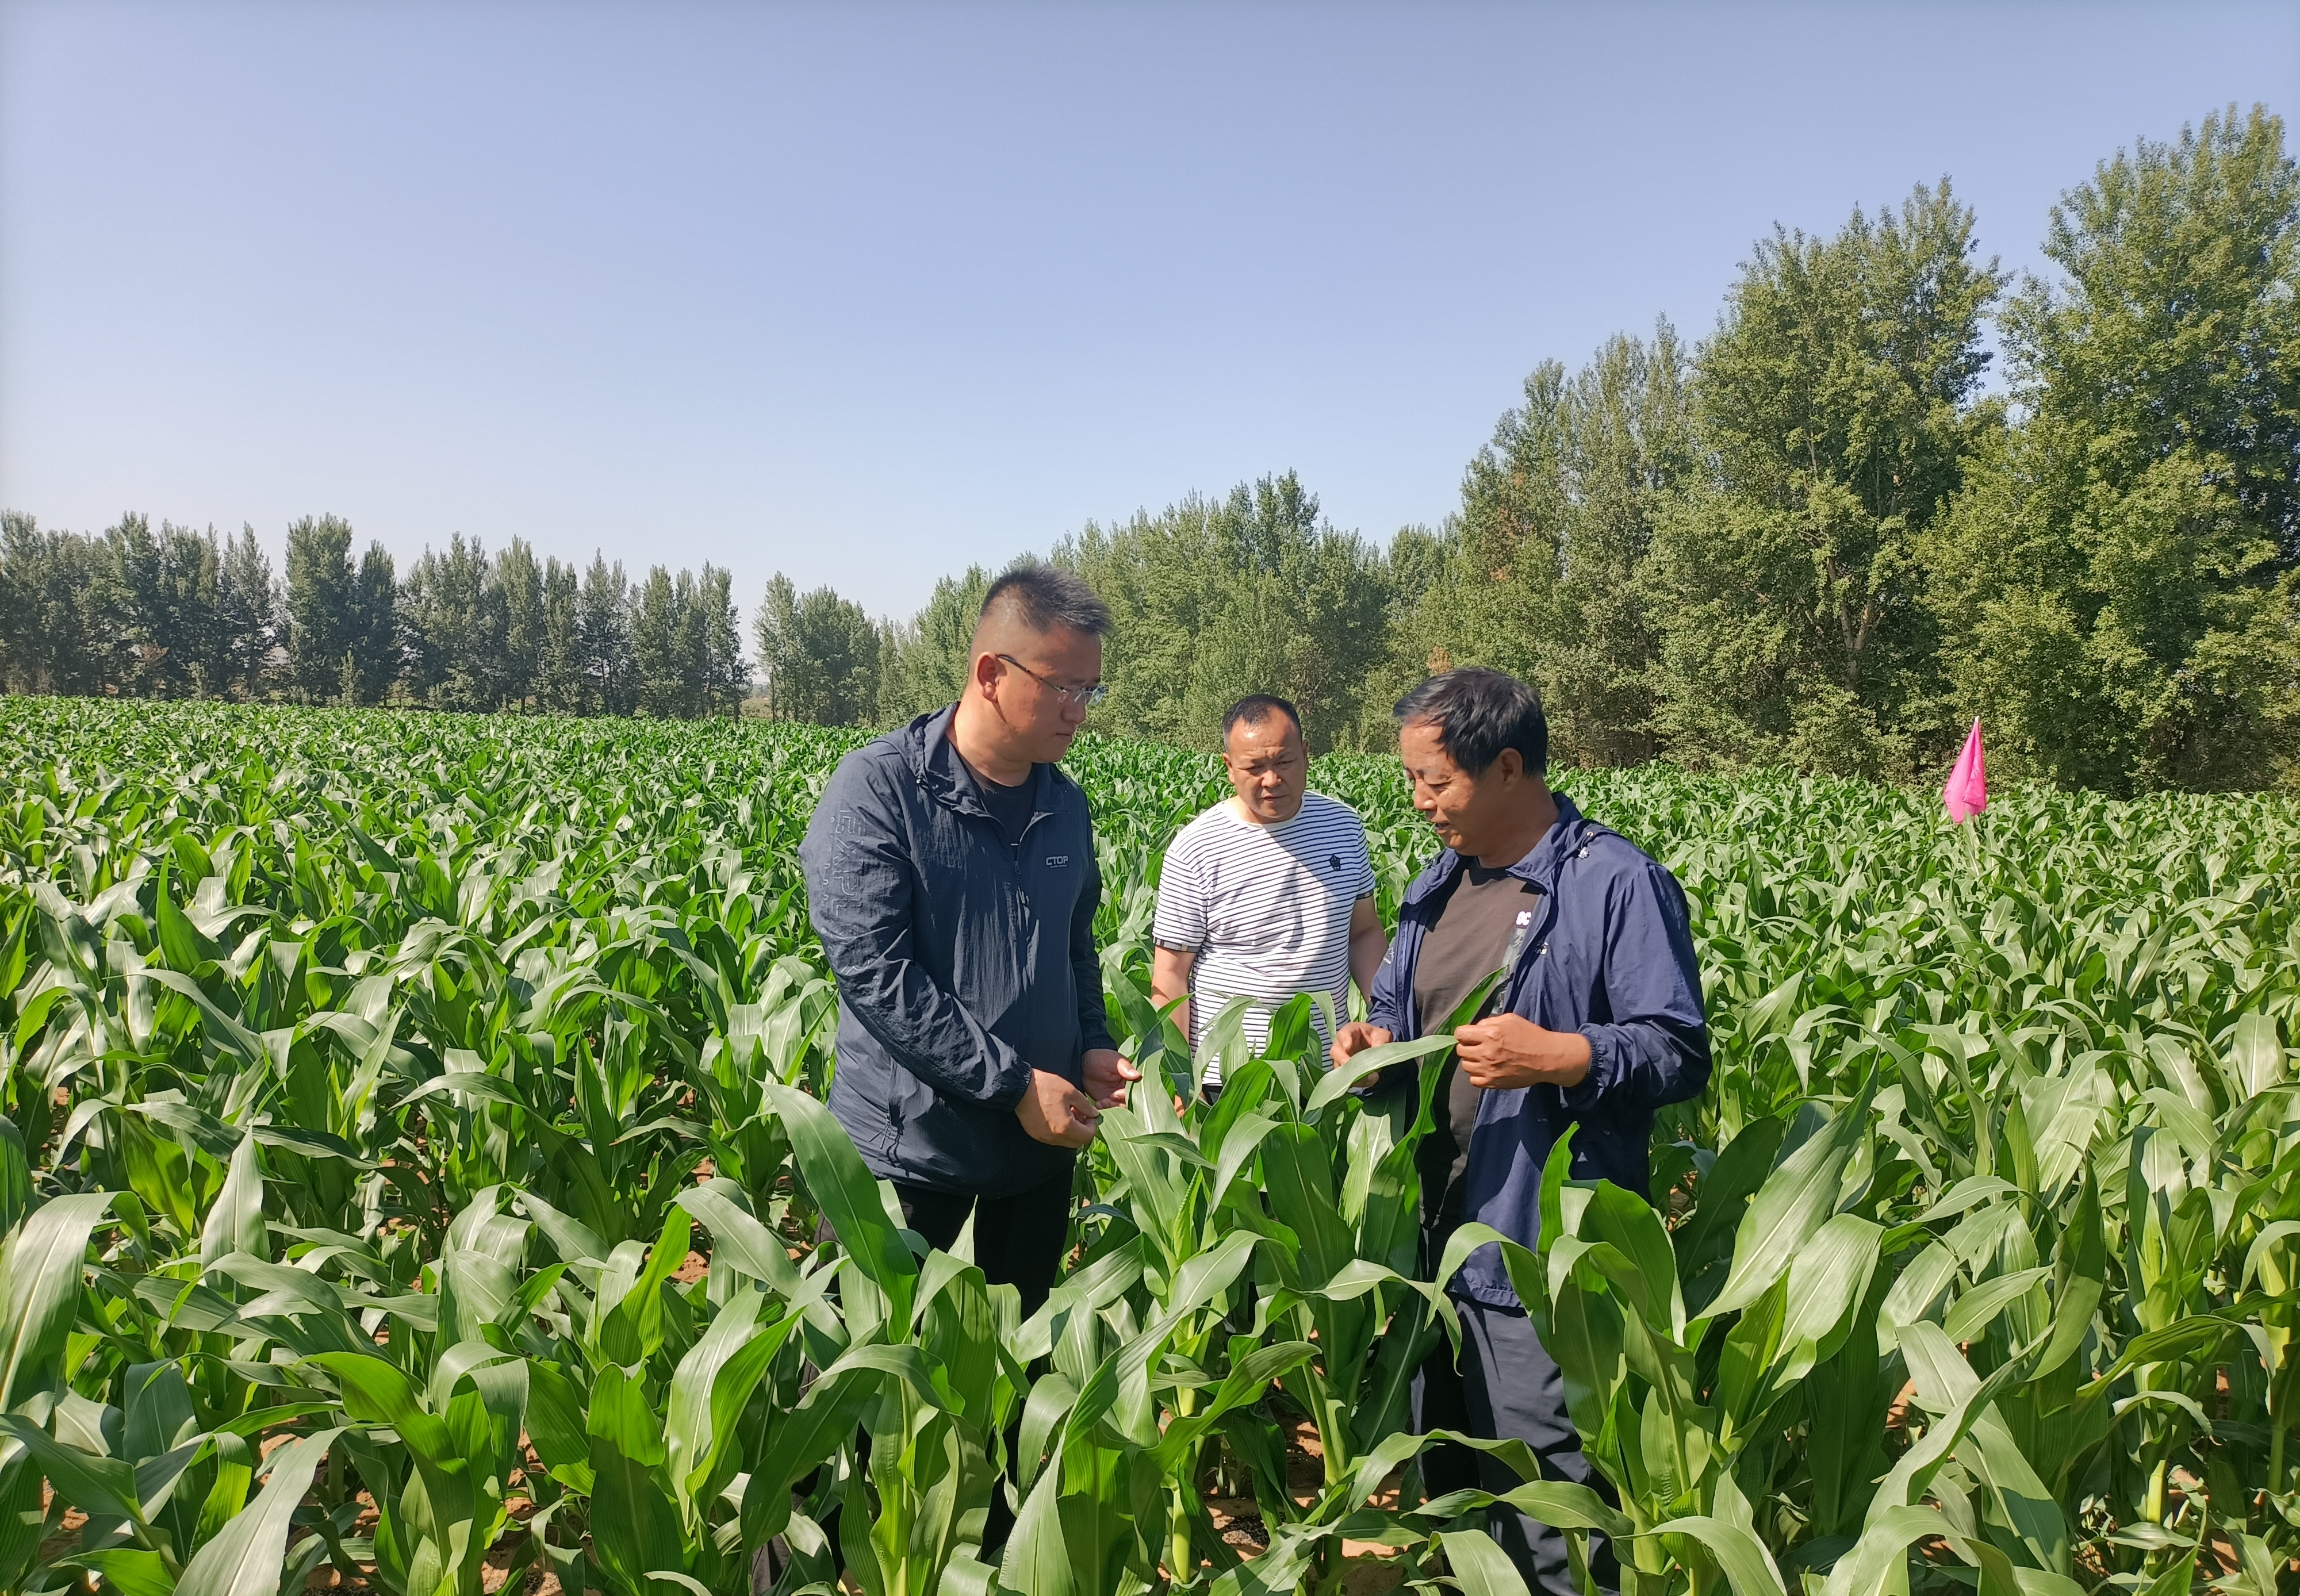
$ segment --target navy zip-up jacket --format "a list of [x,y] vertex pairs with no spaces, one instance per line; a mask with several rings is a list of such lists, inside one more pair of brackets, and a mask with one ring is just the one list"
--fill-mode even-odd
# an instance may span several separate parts
[[946,736],[954,711],[946,708],[877,739],[843,758],[817,805],[799,852],[812,920],[837,981],[840,1007],[835,1075],[828,1102],[876,1176],[942,1191],[1004,1196],[1041,1184],[1070,1166],[1072,1151],[1031,1140],[1014,1112],[1036,1068],[1079,1083],[1084,1050],[1111,1047],[1092,925],[1102,895],[1088,803],[1077,786],[1052,764],[1033,767],[1033,812],[1017,843],[1009,844]]
[[[1575,1088],[1542,1085],[1482,1093],[1467,1156],[1463,1214],[1531,1248],[1538,1238],[1541,1175],[1552,1148],[1568,1126],[1575,1126],[1571,1172],[1576,1179],[1607,1179],[1644,1196],[1649,1185],[1649,1137],[1655,1108],[1697,1096],[1709,1080],[1711,1060],[1700,983],[1683,893],[1670,872],[1619,835],[1583,816],[1565,794],[1557,792],[1558,820],[1511,873],[1536,885],[1542,894],[1534,927],[1492,1012],[1513,1012],[1548,1030],[1579,1032],[1592,1046],[1590,1074]],[[1461,866],[1460,857],[1448,848],[1406,890],[1396,933],[1370,997],[1369,1019],[1400,1039],[1422,1034],[1414,993],[1415,962],[1438,905],[1431,902]],[[1448,1287],[1454,1293],[1500,1307],[1521,1307],[1495,1245],[1473,1253]]]

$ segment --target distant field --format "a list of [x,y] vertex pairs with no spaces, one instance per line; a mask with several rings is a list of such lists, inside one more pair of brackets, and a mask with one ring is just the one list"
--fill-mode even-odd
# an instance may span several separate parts
[[[1030,1323],[958,1260],[912,1256],[827,1115],[833,1009],[793,855],[824,777],[862,735],[754,720],[669,723],[0,698],[0,1492],[27,1520],[0,1537],[0,1587],[55,1590],[83,1571],[131,1596],[270,1596],[281,1574],[462,1596],[533,1578],[648,1596],[748,1590],[749,1549],[781,1534],[802,1552],[787,1588],[830,1575],[818,1526],[833,1512],[867,1591],[1109,1589],[1338,1590],[1377,1554],[1410,1581],[1447,1564],[1469,1590],[1512,1590],[1477,1534],[1482,1500],[1421,1505],[1408,1463],[1402,1377],[1446,1326],[1413,1257],[1412,1118],[1326,1089],[1295,1025],[1211,1111],[1144,1092],[1083,1162],[1072,1273]],[[1620,1499],[1532,1485],[1535,1510],[1617,1536],[1636,1591],[1774,1596],[1827,1573],[1830,1596],[1914,1588],[2058,1596],[2112,1581],[2174,1596],[2201,1576],[2268,1596],[2284,1564],[2300,1384],[2300,800],[2004,793],[1964,828],[1926,796],[1836,780],[1702,777],[1650,768],[1558,774],[1558,786],[1674,869],[1691,901],[1719,1066],[1704,1098],[1664,1113],[1652,1203],[1564,1188],[1519,1285],[1567,1371],[1576,1419]],[[1165,840],[1225,789],[1214,759],[1155,744],[1089,738],[1067,763],[1096,805],[1112,1027],[1140,1060],[1186,1069],[1146,999],[1149,913]],[[1367,817],[1386,914],[1433,847],[1388,758],[1329,756],[1312,779]],[[980,1561],[981,1508],[1010,1486],[1022,1519],[1001,1567]]]

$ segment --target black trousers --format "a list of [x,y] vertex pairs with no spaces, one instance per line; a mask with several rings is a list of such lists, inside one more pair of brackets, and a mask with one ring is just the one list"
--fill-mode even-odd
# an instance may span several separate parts
[[[893,1182],[905,1226],[938,1250],[947,1251],[955,1243],[970,1215],[974,1218],[974,1255],[988,1284],[1016,1286],[1024,1320],[1045,1304],[1058,1270],[1070,1223],[1074,1167],[1068,1165],[1059,1176],[1021,1193],[1001,1198],[948,1193]],[[788,1566],[788,1553],[779,1540],[757,1550],[753,1563],[752,1589],[755,1596],[763,1596]],[[987,1515],[983,1552],[993,1559],[1011,1533],[1014,1520],[1002,1492],[994,1492]],[[833,1507],[821,1525],[833,1549],[834,1566],[844,1567],[837,1551],[841,1509]],[[818,1223],[817,1242],[824,1244],[836,1238],[827,1218]],[[811,1475],[795,1488],[794,1500],[804,1500],[813,1489],[815,1476]],[[858,1435],[859,1461],[868,1467],[868,1432]],[[1019,1419],[1006,1435],[1010,1450],[1019,1442]]]
[[1067,1164],[1060,1175],[1018,1193],[1000,1198],[947,1193],[894,1183],[905,1223],[935,1248],[948,1251],[955,1243],[970,1214],[974,1218],[974,1257],[989,1284],[1010,1284],[1017,1288],[1025,1320],[1045,1304],[1058,1270],[1070,1222],[1074,1167]]
[[[1499,1308],[1456,1297],[1462,1334],[1458,1364],[1449,1342],[1442,1339],[1417,1374],[1413,1393],[1415,1430],[1452,1429],[1482,1439],[1524,1440],[1539,1461],[1544,1478],[1591,1485],[1610,1501],[1614,1494],[1580,1451],[1579,1434],[1566,1409],[1562,1376],[1522,1309]],[[1534,1592],[1545,1596],[1576,1596],[1565,1533],[1515,1509],[1496,1507],[1490,1514],[1490,1532]],[[1443,1442],[1422,1454],[1423,1481],[1432,1498],[1462,1488],[1503,1493],[1521,1483],[1515,1470],[1486,1452]],[[1618,1564],[1604,1537],[1593,1532],[1588,1535],[1591,1573],[1601,1589],[1619,1589]],[[1442,1253],[1442,1235],[1431,1256]]]

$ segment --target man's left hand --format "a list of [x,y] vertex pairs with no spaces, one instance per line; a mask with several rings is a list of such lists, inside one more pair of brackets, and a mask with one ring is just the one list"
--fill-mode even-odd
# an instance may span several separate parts
[[1457,1058],[1462,1075],[1482,1090],[1507,1090],[1536,1085],[1551,1085],[1568,1088],[1579,1085],[1590,1072],[1592,1052],[1588,1039],[1578,1032],[1547,1031],[1518,1015],[1504,1013],[1456,1029]]
[[1127,1084],[1141,1080],[1144,1076],[1117,1052],[1110,1049],[1088,1049],[1082,1055],[1082,1089],[1104,1109],[1121,1107],[1125,1103]]

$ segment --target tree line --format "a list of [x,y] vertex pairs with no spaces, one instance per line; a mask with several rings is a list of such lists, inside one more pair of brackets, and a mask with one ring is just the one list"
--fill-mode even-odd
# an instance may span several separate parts
[[705,563],[699,576],[656,566],[638,582],[597,556],[586,572],[515,539],[494,553],[458,533],[445,552],[427,549],[403,578],[379,541],[354,555],[353,528],[338,516],[304,517],[288,528],[283,581],[249,528],[232,539],[131,514],[98,536],[41,530],[31,517],[11,511],[0,526],[0,676],[11,691],[374,704],[394,702],[464,712],[522,708],[563,712],[688,718],[734,713],[751,685],[728,572]]
[[[2230,107],[2166,144],[2144,139],[2102,163],[2047,216],[2048,276],[2013,278],[1976,252],[1973,213],[1943,180],[1822,237],[1779,229],[1755,243],[1706,338],[1617,336],[1577,369],[1544,361],[1467,467],[1453,513],[1378,544],[1332,525],[1290,471],[1071,535],[1043,556],[1079,569],[1114,609],[1104,729],[1210,746],[1224,705],[1244,690],[1276,691],[1301,703],[1312,747],[1375,746],[1388,735],[1388,706],[1430,670],[1477,662],[1513,669],[1540,686],[1564,763],[1776,764],[1905,780],[1944,763],[1977,713],[1996,771],[2116,792],[2300,785],[2300,181],[2279,117]],[[353,559],[351,528],[327,516],[291,527],[283,584],[248,531],[229,541],[132,516],[97,537],[47,533],[12,512],[0,536],[0,670],[14,690],[216,695],[662,715],[729,713],[752,685],[727,576],[542,562],[518,539],[493,555],[460,536],[400,578],[379,544]],[[773,578],[751,620],[761,703],[772,714],[832,724],[887,724],[952,701],[963,677],[973,615],[992,574],[979,566],[944,578],[908,620],[877,619],[836,592]]]
[[[1904,781],[1946,763],[1973,715],[1982,716],[1996,770],[2114,792],[2300,785],[2300,185],[2279,120],[2258,106],[2115,154],[2051,210],[2043,250],[2055,274],[2016,280],[1975,250],[1973,212],[1944,180],[1821,237],[1779,229],[1755,244],[1707,337],[1688,346],[1664,320],[1646,337],[1615,337],[1579,369],[1545,361],[1465,470],[1458,508],[1439,528],[1403,529],[1383,548],[1331,526],[1290,473],[1065,538],[1049,556],[1084,573],[1118,613],[1101,721],[1112,729],[1211,746],[1223,703],[1251,688],[1296,699],[1314,747],[1371,744],[1388,735],[1387,706],[1426,673],[1454,664],[1495,664],[1538,684],[1565,763],[1781,764]],[[781,712],[829,721],[885,721],[950,700],[964,667],[962,622],[986,577],[949,578],[912,621],[878,624],[827,588],[799,595],[779,578],[758,619],[764,691]],[[2002,387],[1986,387],[1992,330],[2005,363]]]

